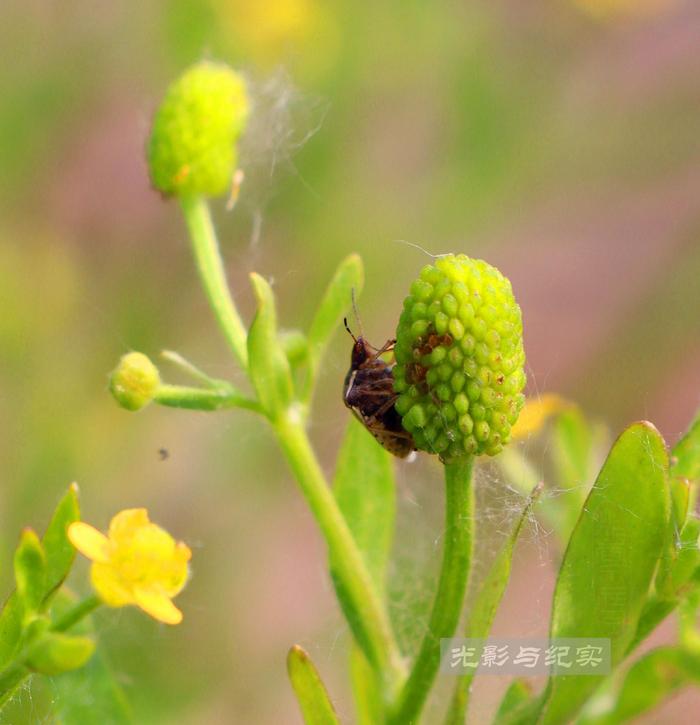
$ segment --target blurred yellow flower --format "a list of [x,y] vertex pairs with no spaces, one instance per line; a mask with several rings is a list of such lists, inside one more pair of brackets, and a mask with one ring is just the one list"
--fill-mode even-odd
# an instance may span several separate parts
[[548,418],[572,406],[570,402],[556,394],[547,393],[537,398],[529,398],[526,402],[520,415],[511,432],[511,438],[515,440],[524,438],[540,430]]
[[183,588],[186,582],[191,551],[184,543],[175,541],[165,530],[150,521],[145,508],[123,510],[111,520],[107,536],[85,522],[73,522],[68,529],[68,536],[74,547],[92,561],[91,578],[95,590],[102,601],[109,606],[116,607],[135,605],[159,621],[169,624],[179,624],[182,620],[182,614],[171,601]]
[[252,60],[263,67],[271,68],[280,63],[292,63],[313,74],[320,72],[332,64],[337,54],[339,42],[339,33],[336,20],[329,5],[315,0],[261,0],[254,2],[247,0],[211,0],[222,24],[226,38],[233,42],[235,49],[247,59]]

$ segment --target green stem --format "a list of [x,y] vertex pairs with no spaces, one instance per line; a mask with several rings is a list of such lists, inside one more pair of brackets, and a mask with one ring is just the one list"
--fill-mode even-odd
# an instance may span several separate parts
[[163,406],[196,410],[205,410],[209,411],[237,407],[262,412],[259,404],[243,395],[233,388],[228,386],[217,389],[207,389],[185,386],[161,384],[154,397],[155,402]]
[[365,647],[367,656],[377,671],[381,672],[388,690],[395,691],[404,677],[403,662],[385,609],[352,534],[320,467],[302,423],[288,414],[272,422],[275,432],[303,493],[320,528],[327,545],[331,564],[340,586],[349,599],[356,616],[349,616],[351,626],[360,627],[362,632],[355,632],[359,643]]
[[92,595],[79,602],[55,621],[51,628],[52,631],[59,632],[65,632],[94,611],[102,602],[96,595]]
[[472,549],[473,493],[472,479],[473,457],[467,457],[445,465],[446,498],[445,507],[445,538],[442,563],[437,590],[427,630],[410,674],[388,719],[392,725],[405,725],[416,721],[438,671],[440,660],[440,640],[454,636],[458,624],[463,605],[470,566]]
[[180,201],[192,241],[192,246],[198,270],[208,299],[227,342],[243,369],[247,369],[248,360],[245,328],[231,296],[219,250],[219,247],[207,200],[200,196],[194,197],[183,197]]

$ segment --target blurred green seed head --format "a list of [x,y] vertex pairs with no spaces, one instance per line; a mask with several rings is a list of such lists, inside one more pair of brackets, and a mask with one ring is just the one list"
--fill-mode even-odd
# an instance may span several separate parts
[[516,421],[524,403],[525,374],[521,311],[513,295],[510,282],[495,268],[483,261],[471,259],[465,255],[447,255],[424,268],[405,299],[396,334],[394,378],[395,391],[399,394],[396,405],[405,429],[411,433],[417,448],[438,454],[445,462],[466,455],[496,455],[509,440],[511,428]]
[[133,352],[123,355],[117,367],[113,372],[110,378],[110,391],[121,407],[131,411],[136,411],[142,408],[152,401],[160,385],[159,371],[147,356],[138,352]]
[[150,175],[153,186],[167,196],[181,196],[195,195],[220,196],[229,190],[237,162],[236,142],[245,127],[249,112],[249,102],[245,83],[242,77],[225,64],[203,61],[191,67],[170,86],[155,116],[147,150]]

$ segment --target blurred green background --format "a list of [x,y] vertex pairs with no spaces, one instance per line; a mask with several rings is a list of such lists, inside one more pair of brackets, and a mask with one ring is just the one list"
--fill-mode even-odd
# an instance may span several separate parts
[[[11,590],[10,554],[22,525],[44,526],[57,499],[72,479],[81,485],[84,517],[102,529],[120,508],[146,505],[152,517],[194,548],[193,578],[178,602],[185,613],[184,625],[170,630],[129,609],[99,615],[101,641],[142,723],[299,723],[285,676],[284,654],[295,641],[310,649],[349,723],[352,714],[344,679],[347,638],[326,576],[322,544],[266,428],[243,413],[209,415],[151,408],[134,416],[116,408],[106,390],[107,375],[121,354],[133,348],[154,356],[163,348],[176,349],[215,376],[237,378],[196,281],[179,210],[149,189],[143,155],[150,118],[168,82],[202,56],[226,60],[248,73],[255,98],[253,121],[241,153],[247,176],[236,211],[214,206],[231,282],[247,320],[252,309],[246,274],[254,269],[274,280],[285,327],[304,327],[335,265],[350,251],[362,253],[368,274],[359,304],[366,335],[377,344],[391,336],[406,288],[429,253],[453,251],[486,258],[510,276],[524,313],[530,392],[559,391],[616,431],[631,419],[648,418],[674,441],[700,401],[700,4],[691,0],[576,0],[469,2],[270,0],[151,0],[111,3],[4,0],[0,9],[0,468],[0,585]],[[438,555],[439,473],[428,461],[400,470],[401,527],[424,547],[415,570]],[[533,535],[517,566],[508,605],[525,636],[544,628],[551,584],[544,537]],[[329,468],[347,417],[339,394],[349,355],[348,337],[338,332],[325,369],[311,430]],[[23,691],[4,722],[52,722],[46,706],[56,694],[49,684]],[[663,711],[676,722],[697,722],[700,698],[692,692]],[[401,622],[426,592],[417,576],[399,592],[396,616]],[[84,590],[88,568],[82,561],[71,582]]]

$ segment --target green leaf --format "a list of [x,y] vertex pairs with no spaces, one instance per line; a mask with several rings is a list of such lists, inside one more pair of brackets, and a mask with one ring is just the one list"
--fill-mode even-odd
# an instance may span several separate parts
[[383,708],[382,697],[374,671],[359,646],[353,643],[350,655],[350,675],[356,711],[356,725],[375,725],[383,719]]
[[391,455],[379,445],[360,422],[351,417],[339,453],[333,486],[336,499],[372,575],[379,589],[383,590],[386,567],[391,547],[396,505],[394,474]]
[[515,679],[509,686],[501,701],[494,721],[497,722],[504,717],[529,700],[532,694],[531,688],[527,681],[520,679]]
[[[336,499],[379,592],[384,592],[385,576],[390,550],[396,510],[396,493],[391,455],[380,446],[357,419],[350,418],[338,456],[333,487]],[[331,575],[340,603],[357,639],[362,642],[366,652],[370,651],[360,615],[356,613],[351,601],[341,584],[331,559]],[[372,697],[372,690],[376,688],[370,668],[361,669],[358,665],[354,670],[353,686],[355,698],[358,703]],[[356,658],[364,657],[358,651]]]
[[302,331],[294,330],[284,330],[280,331],[279,336],[280,344],[289,362],[291,368],[294,369],[303,366],[308,362],[309,352],[309,344],[307,339]]
[[[509,580],[513,551],[521,530],[544,486],[541,482],[533,490],[513,528],[503,544],[480,586],[468,613],[464,638],[485,639],[489,633],[497,610]],[[464,722],[471,684],[475,673],[470,673],[458,677],[446,723],[454,725],[459,725]]]
[[277,334],[277,326],[274,295],[270,286],[261,276],[252,273],[251,280],[257,302],[257,311],[248,335],[249,372],[259,400],[267,414],[272,418],[287,408],[292,401],[293,389],[291,373],[288,360],[280,344]]
[[661,622],[675,609],[678,603],[677,599],[667,599],[654,596],[650,596],[644,606],[638,622],[637,631],[634,638],[628,648],[628,653],[633,651],[657,626]]
[[689,508],[690,486],[688,479],[675,477],[671,476],[670,485],[672,508],[672,520],[674,532],[677,532],[681,530],[686,521]]
[[476,596],[474,603],[468,615],[465,637],[470,638],[487,638],[497,609],[509,580],[513,553],[515,545],[521,531],[544,487],[541,482],[533,490],[513,528],[496,557]]
[[554,445],[553,450],[553,457],[557,475],[557,484],[562,487],[570,488],[574,486],[578,488],[587,483],[591,474],[591,458],[593,443],[593,432],[579,409],[573,406],[560,412],[554,423],[552,436]]
[[46,557],[41,543],[36,533],[31,528],[26,528],[21,532],[20,541],[14,555],[14,568],[17,593],[23,604],[26,615],[37,612],[44,598],[46,589]]
[[655,581],[656,593],[660,599],[675,601],[681,596],[694,571],[700,564],[700,552],[698,548],[698,539],[700,535],[700,520],[690,518],[679,533],[678,525],[673,515],[668,528],[665,551],[658,570]]
[[308,339],[312,358],[318,360],[333,333],[338,327],[352,300],[353,291],[357,296],[362,289],[364,276],[361,258],[355,253],[345,258],[338,267],[318,307],[309,331]]
[[42,541],[46,556],[47,567],[45,596],[49,596],[60,586],[69,572],[75,557],[76,551],[67,536],[67,529],[70,524],[80,519],[80,511],[77,484],[73,483],[59,503],[45,533]]
[[324,685],[307,652],[296,644],[290,649],[287,660],[288,674],[299,704],[306,725],[339,725],[339,721]]
[[552,429],[552,454],[558,495],[554,498],[558,509],[556,527],[561,542],[568,542],[579,515],[594,474],[592,468],[596,438],[592,429],[578,408],[571,407],[559,413]]
[[93,654],[95,647],[95,641],[88,637],[48,632],[31,647],[25,661],[26,665],[34,671],[49,675],[55,675],[82,667]]
[[[670,512],[668,484],[668,459],[663,439],[651,424],[642,422],[631,425],[616,441],[588,497],[563,559],[554,595],[550,633],[551,638],[609,638],[611,642],[612,667],[622,660],[636,633],[639,620],[664,543]],[[576,714],[588,697],[601,682],[597,676],[564,676],[550,677],[543,701],[542,723],[564,723]]]
[[684,478],[694,481],[700,480],[700,414],[698,414],[685,434],[676,444],[672,450],[672,465],[671,472],[673,476]]
[[578,725],[617,725],[631,720],[655,707],[680,688],[692,682],[700,682],[700,659],[697,654],[686,652],[679,648],[668,646],[655,649],[647,653],[635,662],[619,685],[605,688],[605,692],[595,698],[586,709],[577,722]]
[[24,614],[24,609],[22,601],[15,590],[10,596],[6,602],[0,614],[0,672],[9,666],[14,658],[19,648],[21,639]]
[[53,701],[53,709],[58,721],[62,725],[93,725],[98,722],[102,725],[126,725],[133,722],[133,716],[128,702],[121,688],[116,681],[107,661],[102,653],[98,650],[84,667],[63,674],[52,680],[56,694]]

